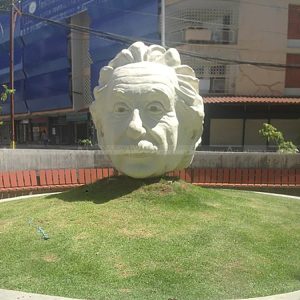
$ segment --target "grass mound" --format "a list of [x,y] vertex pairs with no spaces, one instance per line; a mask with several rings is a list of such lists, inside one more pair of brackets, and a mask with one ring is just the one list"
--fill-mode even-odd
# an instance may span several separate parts
[[[300,201],[241,191],[209,189],[195,187],[184,182],[165,179],[137,180],[119,177],[75,189],[58,195],[0,204],[0,234],[1,256],[0,288],[16,289],[31,292],[88,299],[225,299],[253,297],[300,290]],[[42,228],[51,238],[44,241],[31,224]]]

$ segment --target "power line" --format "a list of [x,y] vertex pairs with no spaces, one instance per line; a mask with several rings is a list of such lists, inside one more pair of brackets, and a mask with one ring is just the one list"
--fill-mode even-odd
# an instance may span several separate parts
[[[203,26],[207,26],[211,25],[217,27],[219,27],[223,29],[226,28],[230,29],[230,26],[232,26],[232,25],[226,25],[222,23],[218,23],[203,21],[198,20],[172,16],[166,16],[165,19],[170,20],[174,20],[184,22],[198,23]],[[107,7],[108,9],[125,12],[129,13],[133,13],[141,15],[154,17],[158,17],[161,15],[157,14],[147,13],[144,12],[125,9],[120,9],[112,7]],[[270,33],[275,34],[282,35],[286,36],[287,34],[283,32],[279,32],[266,30],[261,30],[260,32]],[[179,30],[172,32],[168,32],[171,33],[177,32],[181,31]],[[228,1],[234,1],[232,0],[225,0]],[[234,28],[233,32],[236,29]],[[233,26],[233,27],[237,27],[235,26]]]
[[[112,33],[91,29],[88,27],[77,25],[71,24],[67,24],[62,22],[49,19],[31,14],[26,13],[22,13],[23,16],[34,18],[47,23],[82,32],[92,34],[103,39],[106,39],[125,44],[131,44],[137,41],[139,39],[136,39]],[[284,68],[300,68],[300,64],[285,64],[271,63],[250,61],[246,61],[229,59],[217,57],[208,56],[204,56],[197,53],[184,50],[180,49],[176,49],[183,55],[208,61],[217,61],[224,64],[245,65],[251,65],[261,67]],[[146,44],[151,44],[154,42],[146,39],[142,41]]]
[[[211,25],[224,28],[224,26],[229,28],[232,25],[228,25],[221,23],[208,22],[195,19],[183,18],[182,17],[168,16],[166,15],[165,19],[170,20],[174,20],[186,22],[198,23],[201,25]],[[105,7],[108,9],[125,12],[129,13],[133,13],[146,16],[158,17],[160,16],[159,14],[147,13],[146,12],[130,10],[126,9],[120,9],[113,7]],[[269,7],[276,8],[289,9],[287,8],[274,6],[270,5],[266,5],[255,3],[243,1],[245,3],[251,3],[252,5]],[[286,35],[286,33],[282,32],[278,32],[266,30],[262,30],[261,32],[271,33],[273,34]],[[232,2],[241,3],[240,0],[235,1],[233,0],[226,0],[224,1]],[[195,9],[197,8],[192,8]]]
[[[226,25],[222,23],[218,23],[203,21],[195,19],[184,18],[180,17],[172,16],[166,14],[165,19],[168,20],[174,20],[184,22],[199,23],[197,24],[208,26],[206,25],[211,25],[222,28],[231,28],[229,27],[233,25]],[[158,14],[142,12],[143,11],[137,11],[125,9],[120,9],[113,7],[107,7],[107,8],[112,10],[125,12],[128,13],[132,13],[140,15],[148,16],[153,17],[160,17],[160,15]],[[286,35],[286,33],[266,30],[262,30],[261,32],[271,33],[273,34]],[[225,0],[228,1],[236,2],[237,1],[229,0]],[[271,6],[269,7],[277,8],[279,8],[275,6]],[[198,8],[193,7],[193,11],[194,10]],[[260,3],[256,5],[260,6]]]
[[[300,68],[300,65],[296,64],[280,64],[260,62],[235,60],[220,58],[218,57],[202,56],[197,53],[192,52],[184,50],[178,49],[181,54],[196,58],[202,59],[210,61],[217,61],[225,63],[237,64],[242,65],[242,64],[246,65],[247,64],[257,66],[265,67],[286,68]],[[23,15],[36,18],[47,22],[77,30],[86,32],[94,34],[103,38],[107,38],[111,40],[115,40],[119,41],[123,43],[130,44],[136,41],[136,39],[129,38],[123,36],[91,29],[87,27],[83,26],[66,24],[58,21],[55,21],[41,17],[35,16],[31,14],[23,14]],[[151,44],[151,41],[143,41],[147,44]]]
[[[285,10],[288,10],[288,8],[284,6],[270,5],[258,3],[250,2],[252,1],[240,0],[225,0],[223,1],[230,2],[231,2],[239,4],[247,4],[257,6],[265,7],[269,8],[273,8]],[[176,2],[178,3],[170,4],[171,5],[177,5],[185,2],[184,1],[184,0],[180,1]]]
[[58,21],[57,21],[42,17],[31,14],[26,13],[22,13],[23,16],[34,18],[47,23],[74,30],[95,35],[99,37],[127,44],[130,44],[136,41],[136,39],[132,39],[121,35],[91,29],[87,27],[73,24],[69,24]]
[[269,8],[273,8],[285,10],[288,10],[288,7],[282,6],[270,5],[259,3],[255,3],[250,1],[242,0],[226,0],[226,1],[235,3],[246,4],[257,6],[265,7]]
[[255,66],[264,67],[284,68],[300,68],[300,64],[288,64],[268,63],[264,62],[246,61],[238,60],[226,59],[217,57],[205,56],[199,56],[197,53],[191,52],[184,50],[178,50],[181,54],[196,58],[199,58],[212,61],[218,61],[227,64],[247,65],[251,65]]

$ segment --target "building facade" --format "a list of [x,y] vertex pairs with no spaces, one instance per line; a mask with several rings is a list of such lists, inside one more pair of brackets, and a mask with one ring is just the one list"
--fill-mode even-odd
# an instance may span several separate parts
[[[300,145],[300,67],[286,67],[286,65],[300,65],[300,0],[212,0],[208,1],[204,0],[167,0],[166,17],[167,46],[174,46],[188,55],[183,55],[183,61],[193,67],[200,81],[200,93],[204,98],[206,115],[202,149],[241,150],[266,150],[269,146],[258,132],[263,123],[270,123],[282,131],[287,140],[292,140],[295,144]],[[191,57],[190,53],[197,54]]]
[[[83,139],[95,140],[95,131],[88,111],[88,107],[92,100],[92,89],[97,85],[100,68],[105,65],[116,53],[136,40],[149,40],[155,43],[159,42],[159,4],[158,0],[141,1],[137,0],[74,0],[70,1],[58,0],[24,0],[19,8],[22,14],[17,16],[14,42],[15,46],[14,52],[15,122],[17,146],[42,144],[41,137],[45,131],[51,145],[73,145]],[[9,66],[10,54],[9,31],[9,12],[2,12],[0,14],[0,22],[2,30],[0,34],[0,83],[9,85]],[[1,120],[3,124],[0,128],[0,146],[10,145],[10,104],[8,99],[2,106]]]
[[[200,93],[204,99],[206,115],[201,150],[241,150],[250,151],[272,149],[258,133],[264,123],[270,123],[282,131],[286,138],[300,146],[300,67],[286,67],[286,65],[300,65],[300,0],[166,0],[166,46],[175,47],[181,52],[182,62],[193,67],[200,82]],[[95,141],[96,136],[88,109],[92,99],[92,88],[97,85],[100,68],[105,65],[116,53],[136,40],[142,40],[153,43],[160,44],[160,0],[74,0],[70,1],[56,0],[23,0],[21,9],[23,14],[17,17],[15,36],[15,123],[17,143],[19,147],[42,143],[41,137],[43,132],[47,133],[50,145],[76,145],[79,140],[88,139]],[[9,80],[9,12],[0,12],[1,29],[0,36],[0,84],[7,84]],[[10,104],[8,100],[2,106],[0,133],[0,146],[7,146],[10,142]]]

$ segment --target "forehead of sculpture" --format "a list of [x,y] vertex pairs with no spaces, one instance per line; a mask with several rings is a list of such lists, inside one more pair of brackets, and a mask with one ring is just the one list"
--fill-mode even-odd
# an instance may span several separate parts
[[123,66],[118,68],[114,70],[113,75],[110,82],[114,85],[119,84],[144,84],[161,83],[167,85],[172,85],[173,87],[178,86],[178,82],[177,78],[176,73],[173,68],[158,63],[148,62],[142,62],[138,63],[134,63]]

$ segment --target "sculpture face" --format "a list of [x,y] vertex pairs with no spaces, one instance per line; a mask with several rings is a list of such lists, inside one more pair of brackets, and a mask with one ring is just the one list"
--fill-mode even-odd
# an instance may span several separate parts
[[193,70],[186,66],[181,66],[178,52],[174,49],[166,50],[160,46],[155,45],[148,47],[138,41],[127,49],[122,51],[105,67],[100,72],[100,86],[95,88],[94,93],[96,101],[91,105],[90,110],[97,130],[98,138],[102,148],[110,158],[115,168],[127,175],[137,178],[151,177],[161,175],[169,171],[186,167],[191,162],[195,148],[200,141],[204,113],[202,99],[196,91],[198,87],[198,81],[194,76]]
[[165,172],[166,167],[172,163],[166,159],[166,155],[170,154],[174,154],[177,146],[178,124],[175,108],[175,85],[178,85],[176,76],[173,70],[165,66],[147,63],[138,63],[128,66],[126,66],[116,69],[110,82],[108,87],[104,109],[103,130],[104,134],[103,139],[105,147],[113,163],[117,169],[121,170],[126,174],[133,177],[145,177],[159,175]]

